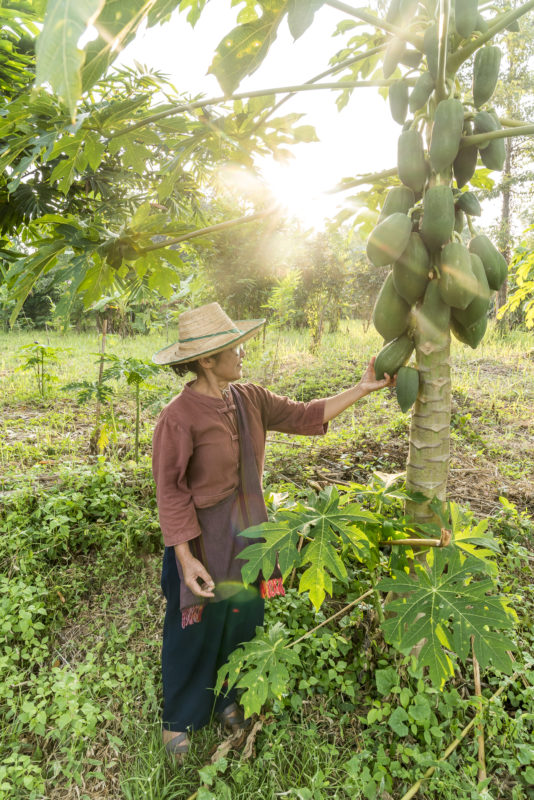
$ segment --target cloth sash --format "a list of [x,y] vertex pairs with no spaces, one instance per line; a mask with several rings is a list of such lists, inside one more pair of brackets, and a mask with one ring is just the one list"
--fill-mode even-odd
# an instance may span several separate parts
[[[215,584],[213,602],[224,600],[243,590],[241,570],[245,560],[238,558],[241,551],[262,538],[252,539],[238,536],[241,531],[264,522],[268,519],[245,407],[238,391],[230,384],[230,391],[235,407],[240,454],[239,485],[236,491],[215,505],[196,510],[202,535],[189,541],[192,555],[203,563]],[[177,558],[177,567],[180,579],[180,607],[182,615],[182,628],[201,621],[203,608],[209,600],[195,596],[185,584],[180,563]],[[259,591],[262,597],[267,598],[285,594],[280,571],[277,564],[272,576],[267,579],[260,574],[255,584],[255,591]]]

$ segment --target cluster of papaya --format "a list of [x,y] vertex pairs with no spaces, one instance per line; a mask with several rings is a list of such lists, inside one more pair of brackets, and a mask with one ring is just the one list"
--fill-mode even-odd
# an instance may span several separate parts
[[[410,408],[417,396],[419,383],[417,370],[406,366],[415,348],[414,337],[416,330],[421,341],[440,347],[448,342],[449,330],[462,342],[476,348],[485,333],[491,293],[499,289],[507,275],[507,263],[488,238],[473,231],[472,217],[481,215],[481,207],[475,193],[465,188],[475,173],[479,156],[484,166],[495,171],[502,169],[505,156],[504,139],[493,139],[485,145],[469,145],[466,136],[498,130],[500,123],[492,108],[482,108],[492,97],[498,80],[501,55],[498,47],[486,44],[475,52],[472,87],[463,104],[461,86],[453,74],[447,73],[447,97],[437,91],[439,46],[437,18],[438,3],[433,0],[391,0],[387,20],[417,33],[424,28],[421,51],[409,48],[405,41],[393,36],[386,49],[383,64],[385,78],[399,72],[401,65],[408,65],[409,71],[389,88],[390,109],[394,120],[404,126],[398,141],[398,175],[401,185],[392,187],[387,194],[377,223],[367,242],[367,257],[376,266],[392,265],[375,304],[372,321],[385,343],[374,364],[377,378],[397,373],[397,395],[402,411]],[[449,65],[455,50],[488,26],[479,12],[477,0],[457,0],[452,4],[447,56]],[[464,229],[466,217],[472,237],[468,243]],[[415,83],[408,78],[415,68],[420,70]],[[425,149],[424,136],[430,145]],[[407,120],[408,110],[414,116]]]

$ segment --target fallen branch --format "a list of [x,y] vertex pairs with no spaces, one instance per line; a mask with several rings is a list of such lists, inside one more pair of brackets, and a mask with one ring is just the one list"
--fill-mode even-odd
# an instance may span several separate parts
[[[469,723],[464,728],[456,739],[452,742],[438,761],[438,764],[444,761],[454,752],[476,723],[481,715],[478,712]],[[427,769],[422,778],[417,781],[403,796],[400,800],[411,800],[417,793],[424,782],[433,775],[437,767],[433,766]],[[505,683],[490,697],[488,702],[491,702],[501,695],[504,690],[516,679],[519,673],[514,673],[510,680]]]

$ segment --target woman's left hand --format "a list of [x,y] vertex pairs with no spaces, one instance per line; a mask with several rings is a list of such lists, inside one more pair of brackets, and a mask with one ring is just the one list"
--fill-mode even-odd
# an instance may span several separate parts
[[392,377],[385,373],[385,377],[379,381],[376,378],[374,366],[376,358],[372,357],[358,385],[364,395],[380,390],[389,386],[394,387],[396,383],[396,375]]

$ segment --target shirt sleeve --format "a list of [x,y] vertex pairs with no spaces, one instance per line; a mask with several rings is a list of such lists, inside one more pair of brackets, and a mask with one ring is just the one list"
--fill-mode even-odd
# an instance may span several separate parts
[[201,532],[192,497],[187,481],[186,472],[193,448],[190,433],[164,415],[158,422],[155,429],[153,439],[152,471],[156,486],[156,495],[161,529],[165,546],[174,546],[198,537]]
[[278,395],[258,385],[252,385],[261,409],[265,429],[291,434],[306,435],[324,435],[328,429],[328,423],[323,423],[325,407],[325,399],[318,399],[307,402],[294,401],[284,396]]

